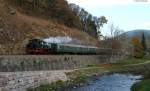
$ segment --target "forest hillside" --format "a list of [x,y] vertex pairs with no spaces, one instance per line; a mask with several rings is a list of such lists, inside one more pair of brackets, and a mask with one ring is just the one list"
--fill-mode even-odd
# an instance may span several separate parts
[[[92,37],[87,33],[83,31],[81,31],[82,29],[82,24],[80,23],[80,19],[73,13],[69,7],[68,3],[65,0],[0,0],[0,41],[0,53],[3,54],[25,54],[25,47],[29,40],[31,39],[38,38],[42,39],[51,37],[64,36],[68,36],[75,40],[75,44],[76,43],[87,45],[97,45],[97,39]],[[46,2],[51,1],[51,3]],[[49,6],[53,7],[55,8],[49,8],[51,7]],[[51,5],[46,5],[49,4]]]

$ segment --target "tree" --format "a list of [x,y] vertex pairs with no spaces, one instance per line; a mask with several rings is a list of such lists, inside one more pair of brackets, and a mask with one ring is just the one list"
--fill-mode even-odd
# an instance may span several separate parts
[[112,24],[111,23],[110,30],[110,35],[112,36],[108,36],[104,37],[103,35],[103,40],[101,45],[105,48],[109,48],[119,50],[117,51],[121,51],[123,46],[123,42],[122,44],[123,41],[122,41],[124,38],[123,39],[121,34],[123,34],[123,30],[118,28],[119,27],[116,27]]
[[96,19],[95,18],[95,22],[97,26],[98,31],[101,27],[103,27],[104,24],[107,24],[108,21],[105,16],[102,16],[100,17]]
[[142,35],[141,43],[144,50],[145,52],[147,48],[146,45],[145,34],[143,32]]
[[141,58],[145,55],[144,54],[143,46],[141,45],[139,37],[136,36],[132,38],[132,43],[134,48],[133,51],[133,56],[136,58]]
[[100,38],[102,34],[101,34],[100,30],[102,26],[103,28],[103,25],[107,23],[108,20],[107,20],[105,16],[97,17],[92,15],[88,12],[82,8],[77,5],[73,4],[70,4],[70,7],[75,14],[75,15],[79,17],[82,27],[82,29],[83,31],[88,33],[90,35],[98,39]]
[[100,31],[101,27],[103,27],[104,24],[107,24],[108,21],[105,16],[102,16],[98,18],[95,17],[94,20],[95,24],[97,31],[96,29],[97,37],[98,38],[100,38],[102,35]]
[[111,43],[110,41],[111,45],[111,48],[114,49],[121,50],[123,45],[122,42],[121,38],[121,34],[123,34],[123,30],[118,28],[119,27],[114,26],[114,24],[111,24],[110,28],[111,38]]

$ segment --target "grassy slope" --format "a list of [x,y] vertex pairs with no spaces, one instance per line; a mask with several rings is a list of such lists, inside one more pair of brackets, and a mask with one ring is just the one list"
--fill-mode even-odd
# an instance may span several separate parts
[[146,57],[141,58],[143,59],[139,59],[131,57],[125,59],[120,61],[117,63],[114,64],[117,65],[129,65],[134,64],[143,63],[149,61],[150,61],[150,56],[146,56]]

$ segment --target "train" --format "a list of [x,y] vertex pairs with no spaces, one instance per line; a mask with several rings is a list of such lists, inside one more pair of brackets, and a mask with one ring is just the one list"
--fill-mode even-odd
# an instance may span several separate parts
[[99,47],[91,46],[86,46],[74,44],[70,44],[56,43],[48,43],[40,39],[31,39],[33,40],[29,40],[29,42],[26,46],[26,50],[27,54],[96,54],[96,52],[98,48]]

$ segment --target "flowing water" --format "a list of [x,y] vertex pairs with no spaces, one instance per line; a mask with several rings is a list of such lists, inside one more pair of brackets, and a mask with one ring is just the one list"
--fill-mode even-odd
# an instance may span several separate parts
[[139,79],[143,77],[141,76],[136,76],[129,74],[113,74],[111,75],[106,75],[99,77],[95,80],[92,80],[88,83],[90,84],[82,87],[76,88],[75,88],[69,91],[131,91],[130,89],[133,84],[141,80]]

